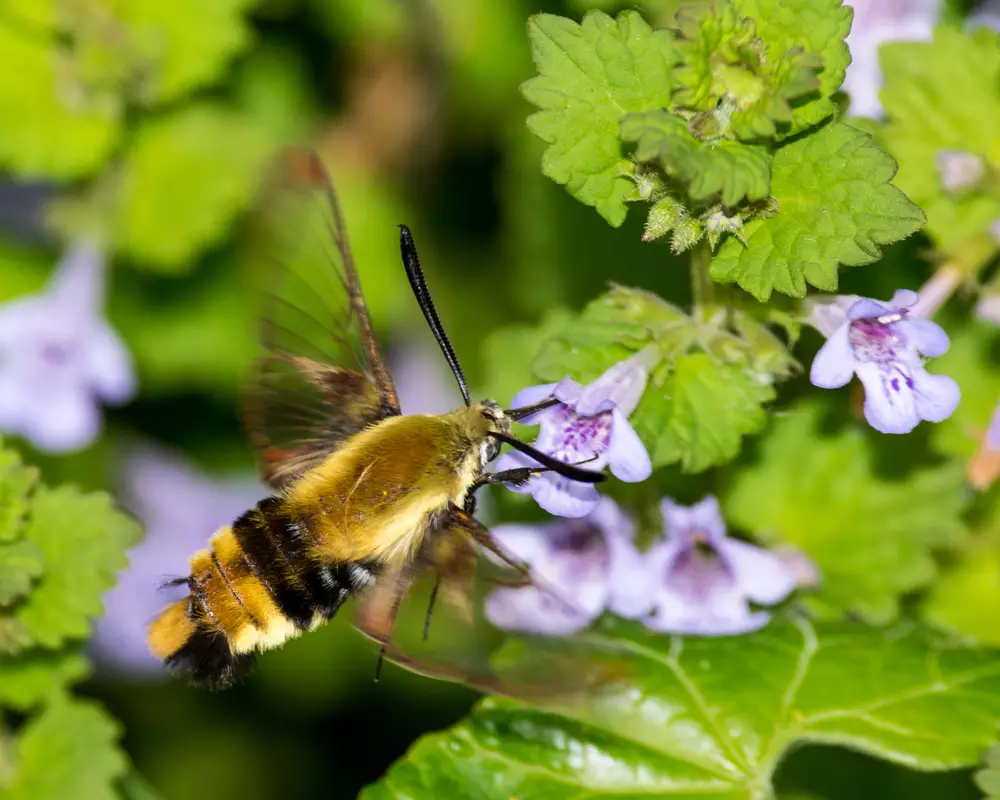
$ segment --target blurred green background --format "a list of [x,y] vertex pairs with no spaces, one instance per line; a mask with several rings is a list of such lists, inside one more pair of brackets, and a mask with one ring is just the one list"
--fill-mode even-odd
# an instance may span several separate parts
[[[588,3],[515,0],[136,0],[5,0],[0,12],[0,159],[18,178],[0,193],[0,302],[42,287],[66,239],[95,230],[112,243],[108,314],[134,356],[141,390],[136,401],[107,413],[105,435],[84,452],[56,457],[24,449],[51,485],[64,481],[115,491],[137,513],[160,492],[183,504],[179,491],[133,473],[126,455],[138,444],[168,447],[179,470],[206,476],[209,507],[216,481],[229,481],[253,495],[252,456],[239,431],[239,390],[254,347],[252,314],[242,260],[246,210],[268,157],[284,142],[309,143],[320,152],[336,181],[369,304],[409,407],[442,410],[458,399],[402,274],[394,225],[405,221],[414,232],[436,303],[476,393],[505,402],[527,381],[534,328],[561,309],[577,309],[611,282],[639,285],[681,304],[688,300],[686,263],[672,258],[666,245],[642,245],[639,215],[615,231],[539,172],[542,144],[528,134],[518,85],[533,74],[524,27],[529,14],[544,10],[578,18]],[[125,725],[124,745],[139,774],[164,798],[349,798],[380,775],[421,734],[457,720],[476,698],[472,692],[387,669],[382,682],[373,684],[374,652],[342,619],[265,657],[249,682],[223,695],[198,691],[135,664],[134,644],[106,634],[95,645],[96,672],[83,691],[102,700]],[[851,754],[811,747],[791,757],[778,784],[816,797],[849,797],[859,783],[880,788],[870,797],[962,797],[969,784],[955,776],[922,777]],[[192,532],[151,527],[145,560],[182,561],[220,522]],[[918,240],[888,250],[887,265],[865,284],[865,294],[888,295],[897,286],[892,260],[909,260],[927,244]],[[519,498],[495,492],[485,519],[541,516]],[[76,94],[82,112],[69,121],[44,104],[39,86]],[[696,500],[698,482],[667,469],[659,485]],[[664,20],[674,3],[658,2],[650,16]],[[140,576],[149,588],[159,578],[152,567]]]

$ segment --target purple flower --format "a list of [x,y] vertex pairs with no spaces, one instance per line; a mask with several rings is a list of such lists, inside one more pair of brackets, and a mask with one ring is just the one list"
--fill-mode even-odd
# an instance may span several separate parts
[[105,257],[92,243],[78,242],[67,251],[44,292],[10,302],[0,308],[0,430],[24,436],[42,451],[63,452],[84,448],[98,435],[101,427],[100,403],[121,404],[134,395],[135,383],[130,357],[121,340],[103,317]]
[[511,556],[528,565],[539,586],[496,589],[486,599],[485,610],[487,618],[498,628],[548,635],[565,635],[584,629],[607,609],[623,617],[641,618],[652,608],[652,576],[632,543],[635,525],[610,498],[601,498],[592,512],[586,517],[540,525],[502,525],[491,529],[492,536]]
[[850,97],[850,110],[855,116],[881,117],[882,107],[878,97],[882,80],[877,51],[882,44],[893,41],[925,41],[931,39],[934,25],[938,17],[940,0],[850,0],[844,4],[854,8],[854,17],[850,33],[846,40],[850,50],[851,62],[847,70],[843,87]]
[[649,567],[655,576],[655,610],[645,621],[646,626],[661,632],[710,636],[739,634],[759,629],[770,620],[769,612],[750,610],[749,602],[772,605],[786,598],[796,586],[795,573],[774,554],[744,542],[727,538],[725,525],[716,498],[709,496],[692,507],[681,506],[668,499],[662,501],[661,508],[667,533],[666,540],[654,546],[649,553]]
[[177,457],[146,447],[128,455],[123,461],[122,472],[125,477],[121,501],[144,522],[146,533],[143,541],[129,552],[129,566],[119,575],[118,584],[103,597],[104,614],[97,624],[93,645],[101,665],[138,677],[164,674],[162,663],[148,652],[146,644],[146,626],[166,604],[184,594],[186,588],[160,589],[166,579],[188,576],[188,561],[194,552],[205,547],[211,535],[258,501],[266,492],[253,478],[222,482],[211,479]]
[[[598,471],[608,465],[615,476],[626,482],[638,482],[646,479],[652,472],[651,462],[644,446],[627,419],[636,407],[644,392],[649,372],[659,359],[658,349],[651,345],[630,358],[614,365],[589,386],[584,387],[566,377],[559,383],[529,387],[518,393],[512,401],[512,409],[532,405],[552,396],[558,399],[559,403],[522,419],[523,424],[540,425],[539,435],[533,446],[565,463],[581,464],[587,469]],[[542,508],[553,514],[566,517],[583,517],[595,509],[599,495],[594,485],[572,481],[553,472],[547,472],[533,477],[520,488],[507,484],[512,490],[531,494]],[[497,472],[513,468],[538,465],[535,460],[519,452],[508,452],[501,456],[496,465]]]
[[850,306],[841,325],[832,333],[815,358],[810,373],[811,383],[822,388],[837,388],[845,385],[855,372],[865,387],[865,417],[871,426],[883,433],[908,433],[922,420],[939,422],[950,416],[958,405],[960,393],[957,383],[949,377],[929,374],[924,369],[922,355],[932,357],[941,355],[948,349],[949,340],[945,332],[935,323],[911,314],[909,310],[918,301],[918,294],[908,290],[898,290],[888,304],[865,298],[858,299]]

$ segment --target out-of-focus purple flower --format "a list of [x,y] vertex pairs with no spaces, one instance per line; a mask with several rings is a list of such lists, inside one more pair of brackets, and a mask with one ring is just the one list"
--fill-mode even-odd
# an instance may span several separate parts
[[65,452],[85,447],[98,435],[101,425],[100,403],[118,404],[129,400],[136,390],[130,355],[103,315],[105,262],[101,249],[88,242],[79,242],[68,249],[44,292],[13,301],[0,308],[0,430],[24,436],[42,451]]
[[145,523],[145,538],[129,552],[129,565],[119,576],[117,585],[103,597],[104,614],[97,624],[93,645],[99,663],[138,678],[163,674],[163,665],[148,652],[146,644],[146,626],[167,603],[183,595],[187,588],[160,589],[165,580],[189,574],[188,560],[196,551],[205,547],[210,537],[219,528],[230,523],[264,496],[266,490],[252,478],[224,482],[212,479],[179,458],[151,448],[142,448],[126,456],[122,468],[124,479],[122,502]]
[[499,628],[548,635],[566,635],[585,628],[606,610],[627,618],[641,618],[652,609],[652,576],[632,542],[636,525],[608,498],[601,498],[592,512],[586,517],[540,525],[501,525],[492,529],[491,534],[503,549],[516,559],[528,565],[539,586],[495,589],[485,601],[486,617]]
[[878,49],[884,43],[894,41],[925,41],[931,39],[934,25],[939,15],[940,0],[848,0],[845,4],[854,8],[854,20],[847,40],[852,60],[847,70],[843,88],[850,95],[850,112],[858,116],[879,117],[883,110],[878,96],[882,80],[878,59]]
[[986,170],[986,164],[980,156],[960,150],[947,149],[937,152],[936,163],[941,182],[945,190],[952,194],[961,194],[975,188],[985,176]]
[[[541,426],[534,447],[568,464],[583,464],[584,468],[597,471],[608,465],[615,476],[626,482],[639,482],[650,476],[652,468],[648,453],[627,419],[636,407],[644,392],[649,372],[660,358],[657,348],[651,345],[630,358],[614,365],[586,388],[566,377],[559,383],[529,387],[518,393],[512,401],[512,408],[531,406],[553,395],[559,403],[522,419],[524,424]],[[530,493],[541,507],[553,514],[568,517],[583,517],[596,507],[599,495],[593,485],[572,481],[553,472],[546,472],[517,487],[507,484],[511,490]],[[496,465],[496,471],[539,465],[535,460],[520,452],[508,452],[501,456]]]
[[978,6],[968,19],[968,26],[971,30],[977,27],[986,27],[1000,32],[1000,2],[997,0],[987,0],[987,2],[979,4]]
[[939,422],[952,415],[960,399],[959,386],[950,377],[930,374],[925,371],[921,355],[931,357],[942,355],[949,347],[948,335],[934,322],[913,315],[908,311],[919,300],[916,292],[899,289],[888,304],[865,298],[856,300],[847,311],[843,323],[832,333],[815,358],[810,373],[811,383],[822,388],[836,388],[845,385],[856,372],[865,387],[865,417],[871,426],[883,433],[908,433],[922,420]]
[[655,611],[645,620],[646,626],[661,632],[707,636],[739,634],[759,629],[769,621],[770,613],[760,610],[752,611],[749,602],[770,606],[786,598],[796,586],[795,573],[772,553],[744,542],[728,538],[716,498],[709,496],[690,508],[681,506],[668,499],[662,501],[661,508],[667,533],[666,540],[654,546],[649,553],[649,567],[657,577],[655,588]]

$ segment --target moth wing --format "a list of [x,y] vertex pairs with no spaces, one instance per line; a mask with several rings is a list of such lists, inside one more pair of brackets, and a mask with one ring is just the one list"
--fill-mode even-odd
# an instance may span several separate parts
[[260,336],[264,352],[254,364],[244,402],[244,428],[257,455],[263,479],[277,490],[298,474],[320,463],[346,439],[374,422],[400,413],[396,390],[384,362],[372,326],[333,184],[316,153],[304,150],[289,150],[280,158],[261,195],[251,226],[250,254],[264,299]]
[[[497,581],[512,578],[520,583],[522,576],[507,569],[506,575],[497,575],[497,564],[484,558],[479,547],[458,525],[437,532],[430,553],[425,547],[416,573],[399,571],[383,575],[358,600],[354,621],[355,627],[381,647],[388,661],[426,677],[458,683],[481,692],[533,702],[564,701],[587,694],[624,675],[624,662],[614,655],[601,657],[583,637],[511,636],[491,625],[481,610],[486,596]],[[433,596],[433,612],[427,622]]]

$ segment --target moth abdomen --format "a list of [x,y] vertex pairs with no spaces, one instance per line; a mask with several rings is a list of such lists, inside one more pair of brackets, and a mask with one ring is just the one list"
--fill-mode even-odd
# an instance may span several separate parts
[[170,666],[187,673],[193,682],[217,688],[228,686],[252,666],[254,652],[271,649],[331,618],[347,598],[374,582],[376,567],[360,562],[330,565],[320,562],[310,553],[308,529],[288,513],[281,498],[267,498],[211,538],[209,549],[201,551],[192,558],[188,597],[169,606],[149,627],[150,650]]

